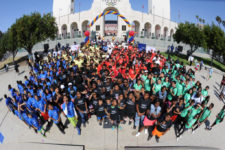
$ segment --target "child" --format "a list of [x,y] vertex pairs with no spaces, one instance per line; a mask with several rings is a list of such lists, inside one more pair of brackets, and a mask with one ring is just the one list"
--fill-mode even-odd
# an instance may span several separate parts
[[112,126],[112,130],[114,130],[116,125],[117,125],[117,122],[119,118],[118,115],[119,117],[119,111],[117,105],[117,101],[118,100],[114,99],[113,98],[112,103],[110,110],[109,110],[108,114],[107,114],[110,119]]
[[96,112],[97,119],[99,122],[100,127],[102,124],[103,119],[106,117],[105,110],[104,112],[105,106],[103,103],[103,100],[101,99],[99,99],[98,104],[97,104],[95,112]]
[[216,120],[215,121],[210,128],[208,128],[209,130],[213,129],[211,128],[218,124],[222,122],[224,118],[225,114],[225,107],[224,105],[220,112],[216,117]]

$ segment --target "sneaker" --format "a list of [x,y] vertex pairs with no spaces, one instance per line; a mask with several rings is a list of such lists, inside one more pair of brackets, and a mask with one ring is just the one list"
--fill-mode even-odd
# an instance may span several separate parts
[[112,126],[112,130],[116,129],[115,128],[115,126]]
[[102,126],[102,122],[100,122],[99,125]]
[[178,142],[180,138],[178,136],[176,139],[177,143]]
[[132,123],[132,121],[128,121],[130,122],[127,124],[131,125]]
[[158,139],[155,135],[156,142],[159,143],[159,137]]
[[153,136],[148,136],[147,141],[149,141],[152,137]]
[[145,129],[144,132],[146,135],[148,133],[147,129]]
[[136,129],[136,126],[133,126],[133,129]]
[[136,135],[136,137],[140,136],[140,132],[139,131]]
[[76,128],[78,132],[78,135],[81,135],[81,130],[78,128]]
[[192,134],[196,133],[194,132],[196,131],[192,130]]

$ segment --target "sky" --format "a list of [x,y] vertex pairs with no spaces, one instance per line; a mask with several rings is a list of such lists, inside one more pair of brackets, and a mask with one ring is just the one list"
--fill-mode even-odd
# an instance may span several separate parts
[[[210,24],[215,21],[216,16],[220,16],[225,21],[225,0],[171,0],[171,21],[182,22],[188,21],[191,22],[196,22],[196,14],[201,18],[205,19],[206,23]],[[0,30],[4,32],[15,22],[17,18],[21,17],[25,14],[29,14],[33,12],[40,12],[41,14],[45,13],[52,12],[53,0],[0,0],[1,3],[0,8]],[[130,0],[131,5],[134,10],[142,11],[148,13],[148,0]],[[93,0],[75,0],[75,12],[79,12],[79,2],[80,4],[80,11],[86,10],[91,8],[91,3],[92,5]],[[144,8],[141,7],[144,5]]]

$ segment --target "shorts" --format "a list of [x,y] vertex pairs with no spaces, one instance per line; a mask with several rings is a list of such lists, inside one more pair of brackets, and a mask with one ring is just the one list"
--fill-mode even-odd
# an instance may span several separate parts
[[97,116],[97,120],[101,120],[107,117],[106,115],[102,116]]
[[45,113],[41,112],[41,114],[45,121],[47,121],[49,117],[48,114],[48,112]]
[[154,136],[160,137],[165,133],[163,132],[158,131],[156,127],[155,128],[152,132],[153,137]]
[[149,120],[146,115],[143,121],[144,126],[153,126],[155,124],[156,120],[157,119],[153,120]]

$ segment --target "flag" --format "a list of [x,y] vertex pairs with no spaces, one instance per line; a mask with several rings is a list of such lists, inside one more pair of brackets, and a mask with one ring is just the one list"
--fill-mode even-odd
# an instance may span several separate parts
[[0,131],[0,143],[3,144],[4,138],[4,137]]

